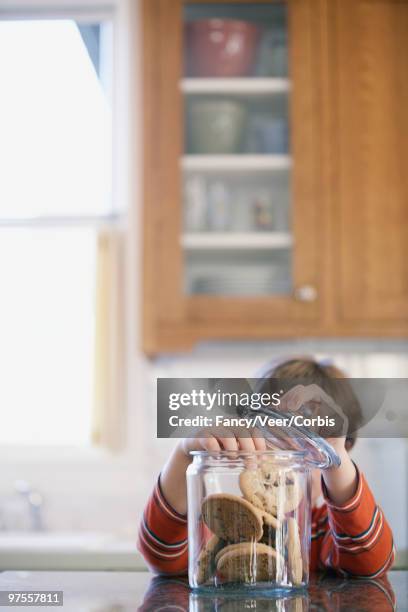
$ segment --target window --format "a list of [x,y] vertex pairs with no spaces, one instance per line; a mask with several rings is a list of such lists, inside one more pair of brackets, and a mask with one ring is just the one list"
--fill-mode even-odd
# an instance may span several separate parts
[[[106,287],[115,285],[99,282],[101,271],[100,249],[114,230],[112,223],[117,217],[112,195],[112,118],[111,99],[112,67],[112,23],[108,20],[79,22],[71,19],[0,21],[0,77],[2,93],[0,97],[0,376],[0,444],[58,444],[81,445],[89,443],[95,422],[95,401],[102,401],[98,390],[101,338],[101,327],[106,321],[100,314],[105,311]],[[106,275],[106,261],[102,267]]]

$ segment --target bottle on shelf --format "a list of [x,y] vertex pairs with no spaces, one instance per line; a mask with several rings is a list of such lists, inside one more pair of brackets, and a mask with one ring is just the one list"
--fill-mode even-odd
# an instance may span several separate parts
[[188,232],[203,232],[207,227],[207,206],[206,187],[205,180],[201,177],[196,175],[187,178],[185,183],[184,192],[184,218],[185,230]]
[[232,218],[231,195],[225,183],[221,180],[217,180],[210,185],[209,190],[209,196],[208,200],[209,206],[208,214],[209,228],[214,231],[226,231],[231,228]]
[[254,229],[257,231],[271,231],[274,227],[272,209],[270,194],[265,190],[259,190],[255,195],[253,202],[253,219]]

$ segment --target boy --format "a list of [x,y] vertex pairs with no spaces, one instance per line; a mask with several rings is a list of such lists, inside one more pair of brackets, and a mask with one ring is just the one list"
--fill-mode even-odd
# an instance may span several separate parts
[[[351,436],[328,439],[341,459],[341,465],[322,471],[314,470],[312,476],[312,533],[310,571],[330,568],[342,575],[374,578],[384,574],[391,566],[394,560],[394,551],[392,533],[381,509],[376,503],[363,475],[351,459],[348,453],[356,440]],[[186,470],[191,461],[190,450],[216,451],[221,450],[266,451],[265,440],[261,437],[214,437],[184,439],[178,444],[165,466],[146,506],[139,533],[139,548],[152,570],[165,574],[177,574],[186,573],[188,567]],[[304,405],[314,407],[336,398],[336,389],[332,381],[337,378],[346,378],[343,372],[331,365],[324,365],[307,358],[289,360],[270,370],[264,378],[303,379],[314,381],[310,386],[296,385],[284,395],[285,411],[295,411]],[[360,408],[350,386],[346,385],[348,397],[348,418],[358,419]]]

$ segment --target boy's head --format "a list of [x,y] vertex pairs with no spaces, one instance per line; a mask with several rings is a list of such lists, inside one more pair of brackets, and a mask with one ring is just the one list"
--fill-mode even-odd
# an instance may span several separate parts
[[[265,380],[276,379],[284,379],[286,384],[293,379],[293,387],[300,382],[303,384],[315,384],[322,388],[343,410],[349,421],[349,432],[346,437],[346,449],[349,450],[354,446],[356,439],[356,431],[362,420],[362,413],[360,404],[351,386],[347,381],[347,376],[342,370],[331,364],[327,363],[319,362],[310,357],[300,357],[287,360],[271,367],[264,375]],[[336,383],[336,379],[342,379],[341,383]]]

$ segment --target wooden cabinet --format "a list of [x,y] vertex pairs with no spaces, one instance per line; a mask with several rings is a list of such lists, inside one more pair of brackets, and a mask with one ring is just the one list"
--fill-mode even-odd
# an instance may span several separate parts
[[[408,333],[408,276],[407,272],[408,190],[403,168],[408,146],[407,129],[408,3],[389,0],[292,0],[284,5],[273,2],[183,2],[179,0],[144,0],[142,4],[144,117],[144,303],[143,324],[144,350],[149,354],[190,348],[198,341],[213,339],[264,339],[313,336],[399,335]],[[204,15],[221,19],[231,10],[245,17],[245,10],[272,26],[283,8],[288,45],[289,73],[285,75],[251,73],[243,78],[205,78],[189,73],[183,63],[186,53],[185,22]],[[200,154],[191,143],[191,130],[214,109],[202,104],[192,129],[191,99],[232,100],[229,109],[246,104],[249,125],[257,125],[251,114],[267,117],[260,129],[280,138],[282,122],[275,116],[285,112],[290,132],[289,150],[253,150],[246,144],[237,152]],[[216,223],[207,213],[205,231],[199,231],[200,201],[204,187],[210,207],[218,206]],[[195,216],[185,216],[190,191],[195,196]],[[268,219],[266,187],[276,208]],[[266,227],[259,227],[259,213],[266,218]],[[285,221],[280,214],[287,207]]]
[[371,331],[380,335],[406,333],[408,320],[408,181],[407,170],[408,148],[408,3],[394,0],[337,0],[329,5],[330,38],[334,55],[331,67],[331,91],[330,106],[337,123],[333,140],[333,178],[335,229],[333,251],[335,258],[334,279],[338,280],[334,289],[336,298],[338,320],[342,326]]

